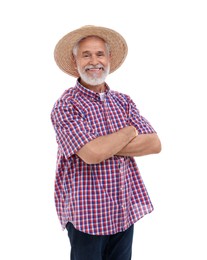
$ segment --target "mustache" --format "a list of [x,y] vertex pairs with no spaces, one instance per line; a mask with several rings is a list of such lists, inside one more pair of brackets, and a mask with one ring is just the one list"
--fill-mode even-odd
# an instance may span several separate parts
[[85,66],[85,70],[94,69],[104,69],[104,66],[100,64],[96,64],[98,65],[89,65]]

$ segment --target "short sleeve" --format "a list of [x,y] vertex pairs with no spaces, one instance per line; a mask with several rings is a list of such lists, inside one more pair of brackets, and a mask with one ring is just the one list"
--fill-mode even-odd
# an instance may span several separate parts
[[138,130],[139,134],[145,134],[156,133],[156,132],[147,119],[146,119],[142,116],[140,114],[139,110],[137,108],[135,103],[130,99],[129,106],[129,121],[130,125],[132,125]]
[[85,118],[83,113],[72,104],[67,102],[63,100],[58,100],[55,105],[52,111],[51,116],[52,123],[54,127],[57,136],[56,136],[58,144],[67,158],[71,156],[76,153],[79,149],[89,142],[97,137],[96,133],[90,128]]

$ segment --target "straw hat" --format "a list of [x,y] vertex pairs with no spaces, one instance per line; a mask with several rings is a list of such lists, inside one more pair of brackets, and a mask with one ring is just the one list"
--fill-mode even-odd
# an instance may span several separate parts
[[67,34],[62,38],[60,40],[57,44],[54,51],[54,57],[57,64],[61,70],[70,75],[76,77],[80,77],[74,65],[72,51],[75,44],[83,38],[89,36],[97,36],[103,39],[109,45],[111,54],[110,73],[114,72],[118,68],[119,68],[124,61],[127,55],[128,50],[126,42],[124,38],[117,32],[111,29],[103,27],[90,25],[88,26],[84,26],[71,32]]

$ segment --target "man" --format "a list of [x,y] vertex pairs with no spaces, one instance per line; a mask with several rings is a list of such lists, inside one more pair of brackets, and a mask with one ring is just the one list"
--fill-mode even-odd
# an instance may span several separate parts
[[161,144],[155,131],[147,120],[141,116],[135,104],[129,96],[110,89],[105,80],[108,74],[116,70],[123,62],[127,54],[127,45],[123,37],[118,33],[108,28],[92,26],[84,26],[65,35],[57,44],[55,50],[55,59],[58,66],[65,72],[77,78],[76,85],[65,91],[55,104],[51,114],[52,121],[57,137],[58,149],[55,191],[55,200],[57,212],[63,229],[67,228],[71,246],[71,260],[99,260],[103,259],[118,260],[130,260],[131,256],[134,223],[153,210],[153,207],[135,161],[134,157],[157,153],[161,151]]

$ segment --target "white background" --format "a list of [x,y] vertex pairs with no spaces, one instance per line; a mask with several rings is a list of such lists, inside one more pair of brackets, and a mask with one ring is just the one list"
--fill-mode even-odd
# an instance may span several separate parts
[[55,210],[53,196],[57,144],[56,146],[55,135],[50,119],[50,113],[54,103],[64,90],[74,85],[75,79],[60,71],[53,60],[53,51],[56,43],[66,33],[81,26],[91,24],[109,27],[121,33],[127,41],[129,49],[128,57],[122,67],[108,77],[107,82],[111,88],[131,95],[141,112],[151,123],[159,134],[163,148],[162,153],[137,159],[145,183],[155,208],[153,213],[145,217],[136,224],[133,247],[133,260],[147,260],[151,259],[168,260],[195,259],[206,260],[207,209],[206,167],[206,136],[207,126],[206,122],[207,52],[207,12],[206,1],[196,0],[186,0],[101,1],[29,0],[9,1],[0,4],[0,98],[0,117],[1,121],[0,134],[0,233],[1,239],[0,260],[13,259],[30,260],[55,259],[64,260],[69,259],[69,244],[66,232],[62,232]]

